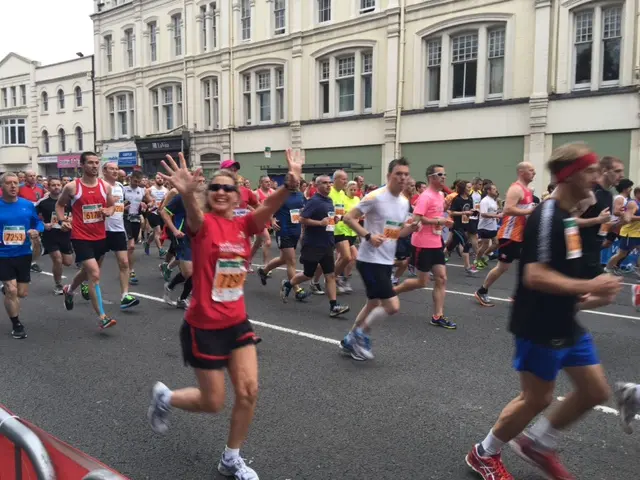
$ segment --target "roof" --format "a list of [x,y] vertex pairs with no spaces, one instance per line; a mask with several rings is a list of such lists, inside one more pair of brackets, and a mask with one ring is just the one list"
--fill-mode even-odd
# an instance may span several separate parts
[[0,59],[0,66],[2,66],[9,58],[14,57],[26,63],[33,63],[38,64],[38,62],[33,61],[29,59],[14,52],[11,52],[5,56],[1,61]]

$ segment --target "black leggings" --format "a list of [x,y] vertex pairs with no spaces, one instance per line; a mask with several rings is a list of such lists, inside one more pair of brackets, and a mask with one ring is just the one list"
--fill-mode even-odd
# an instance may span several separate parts
[[464,230],[452,229],[452,236],[446,249],[449,252],[453,251],[459,244],[463,245],[463,253],[469,253],[471,246],[467,233]]

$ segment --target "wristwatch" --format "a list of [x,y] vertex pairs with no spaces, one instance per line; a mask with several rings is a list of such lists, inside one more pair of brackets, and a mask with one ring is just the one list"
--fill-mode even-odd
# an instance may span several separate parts
[[372,235],[370,234],[372,233],[367,233],[364,237],[364,238],[366,241],[370,241]]

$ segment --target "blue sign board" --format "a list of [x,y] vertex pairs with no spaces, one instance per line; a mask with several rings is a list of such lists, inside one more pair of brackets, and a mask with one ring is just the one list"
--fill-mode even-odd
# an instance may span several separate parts
[[119,152],[118,159],[118,167],[133,167],[137,165],[137,151],[128,151],[126,152]]

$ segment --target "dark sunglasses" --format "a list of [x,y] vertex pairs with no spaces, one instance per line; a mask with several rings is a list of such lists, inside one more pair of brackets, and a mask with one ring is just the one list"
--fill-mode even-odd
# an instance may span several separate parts
[[208,186],[208,190],[214,192],[216,192],[222,189],[225,193],[228,193],[237,192],[237,188],[235,185],[225,184],[219,184],[215,183],[213,184],[209,184]]

